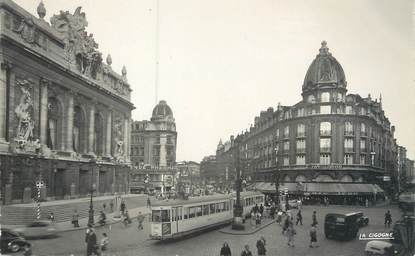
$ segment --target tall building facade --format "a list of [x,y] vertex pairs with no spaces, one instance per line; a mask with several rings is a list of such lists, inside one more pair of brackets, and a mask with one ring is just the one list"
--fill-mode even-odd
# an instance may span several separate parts
[[150,121],[146,120],[140,121],[134,121],[131,126],[131,160],[133,167],[131,175],[131,181],[130,188],[135,191],[154,190],[160,191],[163,193],[170,190],[173,186],[174,176],[176,172],[175,164],[176,160],[176,152],[177,136],[175,120],[171,108],[167,105],[166,101],[162,100],[154,107]]
[[[275,110],[271,107],[261,112],[249,130],[237,136],[232,143],[239,151],[239,161],[243,179],[247,181],[256,181],[258,188],[264,191],[275,191],[274,182],[278,180],[290,193],[297,193],[323,195],[355,195],[359,194],[371,196],[382,193],[384,189],[389,193],[396,193],[397,145],[394,136],[395,129],[385,115],[382,105],[382,98],[374,99],[369,95],[365,97],[348,93],[346,77],[342,67],[329,51],[327,44],[323,41],[319,52],[307,71],[302,88],[302,100],[292,106],[283,106],[279,104]],[[217,150],[216,159],[222,158],[227,150]],[[230,161],[228,167],[232,165]]]
[[12,203],[31,202],[36,193],[36,182],[42,181],[44,185],[41,190],[42,199],[53,199],[74,198],[88,195],[93,188],[97,194],[107,194],[128,191],[128,177],[129,165],[131,112],[134,107],[130,100],[131,89],[126,76],[126,68],[120,76],[111,67],[111,56],[107,57],[105,65],[102,61],[102,55],[92,35],[87,33],[85,29],[87,25],[86,16],[79,7],[72,13],[62,11],[51,18],[50,23],[44,20],[46,9],[42,2],[37,9],[39,18],[34,16],[11,1],[5,0],[0,3],[1,48],[0,53],[0,159],[2,202],[6,204]]

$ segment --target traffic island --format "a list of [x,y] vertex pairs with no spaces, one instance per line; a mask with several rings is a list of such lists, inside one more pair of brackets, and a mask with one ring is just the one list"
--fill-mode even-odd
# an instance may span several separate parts
[[225,227],[219,230],[218,231],[225,234],[238,235],[248,235],[253,234],[266,227],[270,225],[276,221],[276,219],[267,218],[263,218],[260,225],[251,224],[251,223],[250,219],[248,219],[243,223],[238,224],[238,228],[242,226],[242,228],[240,229],[235,229],[234,224]]

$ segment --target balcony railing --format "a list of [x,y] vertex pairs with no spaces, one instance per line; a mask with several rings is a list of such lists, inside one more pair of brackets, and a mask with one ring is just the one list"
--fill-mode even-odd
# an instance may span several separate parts
[[325,153],[330,152],[331,152],[331,147],[320,147],[320,152],[327,152]]
[[325,131],[321,130],[320,132],[320,136],[331,136],[331,131]]
[[346,150],[344,151],[349,153],[354,152],[354,148],[352,147],[347,147],[344,149]]
[[296,151],[298,153],[305,153],[306,152],[306,148],[297,148]]
[[354,131],[345,131],[344,134],[346,136],[354,136]]
[[300,137],[306,137],[306,133],[304,132],[298,132],[297,134],[297,138]]

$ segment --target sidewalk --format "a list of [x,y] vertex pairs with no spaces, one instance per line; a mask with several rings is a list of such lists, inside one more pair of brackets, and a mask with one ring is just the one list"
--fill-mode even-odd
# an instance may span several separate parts
[[267,218],[263,218],[261,224],[257,226],[253,225],[251,225],[251,219],[247,219],[243,225],[244,225],[245,229],[243,230],[234,230],[232,229],[232,225],[229,225],[219,230],[218,231],[225,234],[238,235],[249,235],[253,234],[266,227],[270,225],[276,221],[276,219]]

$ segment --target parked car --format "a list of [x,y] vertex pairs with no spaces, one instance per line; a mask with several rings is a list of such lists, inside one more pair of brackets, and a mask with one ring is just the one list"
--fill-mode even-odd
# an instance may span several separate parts
[[19,228],[15,228],[13,231],[23,235],[24,237],[29,238],[30,238],[51,237],[56,236],[57,232],[52,222],[48,221],[40,220],[42,221],[35,221],[31,223],[24,227]]
[[365,256],[392,256],[399,255],[399,251],[398,250],[392,243],[384,241],[374,240],[375,241],[370,241],[366,243],[365,250]]
[[0,244],[0,254],[4,254],[6,252],[12,252],[14,253],[19,251],[26,246],[31,246],[31,244],[25,240],[25,238],[21,236],[17,233],[13,231],[8,229],[3,228],[1,229]]

